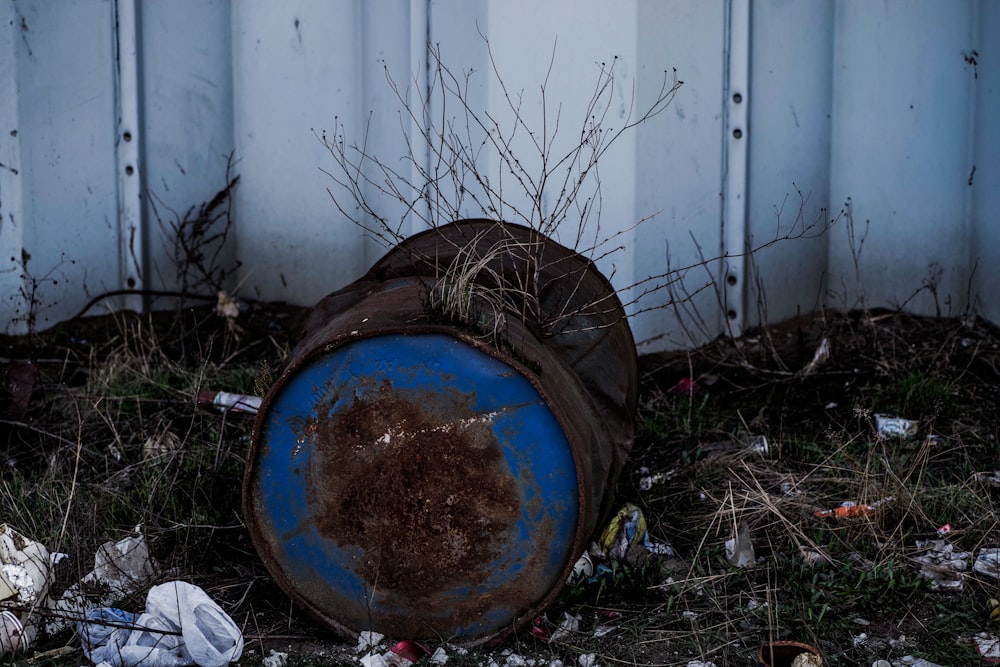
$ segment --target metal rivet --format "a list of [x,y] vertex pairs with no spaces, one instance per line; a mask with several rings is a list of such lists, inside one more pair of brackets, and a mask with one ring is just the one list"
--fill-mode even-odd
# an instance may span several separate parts
[[130,132],[124,132],[123,135],[123,140],[126,142],[131,142],[132,138],[132,136]]
[[737,278],[735,275],[729,274],[731,275],[728,275],[726,280],[729,285],[736,285],[737,283]]
[[125,169],[125,173],[130,176],[134,174],[134,169],[131,165],[127,165]]
[[737,314],[735,310],[728,310],[727,315],[728,319],[733,320],[737,319]]
[[741,129],[736,128],[738,129],[734,129],[733,134],[734,138],[739,139],[741,138],[743,134]]
[[734,103],[739,104],[742,102],[742,95],[739,93],[735,93],[732,98]]

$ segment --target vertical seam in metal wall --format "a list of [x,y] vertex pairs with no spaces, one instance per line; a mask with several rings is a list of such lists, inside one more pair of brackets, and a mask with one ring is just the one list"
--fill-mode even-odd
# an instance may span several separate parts
[[[17,44],[15,37],[20,27],[16,19],[17,12],[12,0],[0,0],[0,67],[0,122],[6,121],[0,129],[5,136],[0,137],[0,249],[9,251],[12,265],[8,267],[17,277],[12,280],[20,288],[10,294],[11,302],[4,306],[12,316],[1,331],[7,335],[27,332],[27,321],[13,321],[18,313],[19,295],[24,286],[20,261],[24,242],[23,187],[24,176],[20,158],[19,105]],[[7,253],[3,253],[0,258],[7,262]]]
[[[431,65],[432,23],[432,0],[423,0],[424,6],[424,32],[422,49],[415,50],[423,53],[423,66],[420,71],[421,81],[421,90],[419,94],[423,96],[424,102],[421,106],[423,110],[421,116],[422,130],[430,126],[430,121]],[[431,147],[429,142],[424,142],[424,169],[426,174],[431,174],[432,158]],[[424,203],[426,207],[427,220],[431,220],[433,210],[429,196],[429,192],[425,192]]]
[[[141,290],[145,283],[145,232],[142,219],[139,152],[139,102],[136,0],[115,0],[114,7],[115,61],[115,92],[117,117],[115,142],[118,195],[118,222],[121,288]],[[145,305],[143,297],[137,293],[123,298],[122,307],[141,312]]]
[[[985,267],[977,267],[976,246],[974,241],[976,234],[976,226],[981,223],[976,216],[975,177],[975,162],[977,158],[977,144],[979,116],[978,109],[978,79],[974,78],[969,85],[968,104],[968,130],[966,153],[970,171],[964,204],[963,221],[964,228],[962,236],[964,263],[967,268],[964,277],[969,288],[963,298],[968,301],[962,304],[964,311],[975,312],[975,296],[970,289],[975,280],[974,271],[985,270]],[[982,42],[981,14],[982,10],[981,0],[971,2],[970,51],[981,52]]]
[[723,204],[722,227],[723,250],[722,275],[725,310],[723,317],[730,335],[739,336],[743,330],[746,293],[747,214],[747,169],[749,132],[748,128],[750,33],[750,0],[727,0],[725,14],[725,68],[723,76],[724,108]]

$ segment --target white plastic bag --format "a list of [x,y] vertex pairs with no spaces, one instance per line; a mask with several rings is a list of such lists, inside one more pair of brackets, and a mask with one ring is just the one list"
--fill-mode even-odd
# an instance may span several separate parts
[[179,667],[196,664],[202,667],[222,667],[240,658],[243,647],[242,633],[229,616],[199,587],[181,581],[174,581],[151,588],[147,596],[145,612],[137,617],[120,610],[107,608],[91,610],[78,628],[88,657],[95,663],[105,662],[115,667]]

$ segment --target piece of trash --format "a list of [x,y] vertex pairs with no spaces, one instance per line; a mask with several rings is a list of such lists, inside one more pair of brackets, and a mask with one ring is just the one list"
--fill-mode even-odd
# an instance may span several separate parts
[[0,600],[10,600],[21,605],[30,605],[42,599],[47,589],[47,576],[50,559],[48,550],[42,545],[28,538],[7,524],[0,524]]
[[592,558],[589,553],[585,552],[576,562],[572,571],[568,578],[568,583],[571,585],[577,581],[594,576],[595,567]]
[[242,310],[240,302],[235,298],[227,294],[225,291],[219,290],[217,296],[217,302],[215,311],[218,316],[231,320],[238,318]]
[[875,419],[876,431],[880,437],[894,437],[907,438],[912,436],[916,433],[918,426],[918,422],[911,420],[898,417],[892,417],[880,414],[875,414]]
[[8,610],[0,611],[0,656],[10,653],[14,653],[22,649],[21,640],[24,629],[18,617],[12,612]]
[[973,564],[973,569],[978,573],[996,578],[1000,578],[1000,548],[993,547],[981,548]]
[[[98,607],[109,607],[139,590],[155,577],[158,568],[150,556],[146,542],[139,525],[134,534],[117,541],[107,541],[99,547],[94,558],[94,569],[64,591],[61,595],[50,600],[49,607],[56,613],[45,621],[45,629],[50,635],[63,629],[68,625],[67,619],[82,617],[87,609]],[[100,591],[100,595],[95,598],[94,591]]]
[[611,625],[599,625],[594,628],[593,635],[596,638],[600,638],[608,635],[618,629],[617,626]]
[[567,612],[563,612],[563,619],[551,634],[550,641],[558,642],[566,639],[579,631],[581,617],[577,615],[572,615]]
[[429,658],[430,663],[439,664],[444,665],[448,659],[448,655],[443,647],[437,647],[433,653]]
[[745,522],[741,522],[737,527],[736,532],[733,538],[725,542],[725,548],[728,562],[737,567],[744,568],[754,567],[755,563],[755,555],[753,546],[751,541],[749,528]]
[[115,608],[99,608],[87,610],[84,620],[76,623],[85,654],[94,664],[106,663],[112,667],[180,667],[186,665],[197,665],[201,667],[222,667],[239,659],[243,649],[243,636],[238,626],[200,587],[181,581],[174,581],[152,587],[147,595],[145,612],[137,615]]
[[948,523],[946,523],[941,526],[936,531],[939,536],[943,536],[948,533],[952,532],[952,526]]
[[937,663],[934,663],[922,658],[917,658],[911,655],[901,657],[898,663],[907,667],[946,667]]
[[821,341],[814,353],[812,360],[801,370],[801,375],[807,375],[811,374],[830,358],[830,349],[829,340],[824,337]]
[[988,615],[991,621],[1000,623],[1000,600],[993,598],[988,599],[987,607]]
[[[359,634],[357,651],[361,652],[371,649],[369,653],[358,659],[364,667],[407,667],[424,658],[433,658],[433,654],[424,645],[412,640],[405,640],[398,642],[390,649],[381,654],[377,652],[384,639],[384,635],[371,631],[364,631]],[[443,658],[440,659],[440,664],[447,660],[447,654],[442,652]]]
[[579,667],[594,667],[597,665],[596,658],[595,654],[592,653],[588,654],[581,654],[577,660]]
[[961,591],[964,586],[964,572],[968,570],[971,553],[962,551],[955,551],[954,545],[942,540],[917,540],[916,547],[922,551],[919,555],[914,556],[909,559],[918,565],[920,575],[930,580],[932,589],[945,591]]
[[262,667],[285,667],[288,660],[288,654],[285,652],[279,652],[271,648],[269,655],[262,659]]
[[823,510],[814,512],[814,516],[821,518],[828,518],[832,517],[840,519],[851,518],[865,516],[872,513],[882,506],[894,500],[892,495],[884,499],[867,504],[850,501],[845,501],[838,507],[828,510]]
[[546,620],[544,616],[536,616],[533,620],[532,626],[530,630],[531,634],[541,639],[549,639],[550,633],[546,626]]
[[785,640],[779,640],[761,646],[757,653],[757,663],[762,667],[817,667],[823,666],[822,654],[815,647],[801,642]]
[[1000,663],[1000,637],[983,632],[975,634],[974,641],[983,663],[993,664]]
[[197,404],[201,407],[214,407],[223,411],[233,410],[250,414],[258,414],[262,401],[262,397],[219,391],[203,391],[197,395]]
[[698,660],[692,660],[687,663],[686,667],[716,667],[716,664],[714,662],[710,662]]
[[800,554],[805,564],[812,567],[817,566],[825,562],[830,562],[830,558],[820,550],[807,548],[803,545],[799,547]]
[[358,659],[362,667],[389,667],[389,664],[383,656],[382,654],[370,653]]
[[653,486],[669,480],[676,474],[676,471],[672,470],[667,472],[663,472],[645,476],[640,479],[638,484],[639,490],[644,491],[651,490]]
[[691,377],[685,377],[680,379],[672,389],[675,393],[684,394],[691,396],[700,391],[701,387],[697,380]]
[[373,631],[360,631],[358,637],[358,641],[356,650],[359,654],[372,649],[378,648],[385,638],[383,634]]
[[893,667],[891,663],[888,660],[880,659],[872,662],[872,667]]
[[168,429],[155,434],[149,437],[144,443],[142,449],[143,457],[143,461],[168,455],[178,450],[182,443],[181,438]]
[[748,449],[760,455],[765,456],[770,453],[770,447],[766,436],[762,435],[752,435],[747,438],[747,445]]
[[0,524],[0,602],[8,602],[30,609],[17,615],[7,610],[3,619],[3,634],[0,638],[0,655],[10,650],[24,650],[31,646],[39,631],[30,612],[31,607],[42,604],[45,599],[48,588],[51,557],[46,547],[28,538],[7,524]]
[[641,510],[633,504],[628,503],[612,518],[601,534],[596,543],[592,545],[591,556],[623,562],[635,563],[647,554],[653,554],[667,556],[673,555],[673,550],[669,545],[652,542],[648,534],[645,518]]
[[980,481],[991,486],[1000,487],[1000,470],[997,471],[976,473],[976,478]]
[[431,651],[421,644],[412,640],[403,640],[394,645],[390,650],[394,654],[412,663],[424,658],[432,655]]
[[792,660],[791,667],[822,667],[823,663],[822,658],[818,655],[808,652],[804,652],[799,654]]

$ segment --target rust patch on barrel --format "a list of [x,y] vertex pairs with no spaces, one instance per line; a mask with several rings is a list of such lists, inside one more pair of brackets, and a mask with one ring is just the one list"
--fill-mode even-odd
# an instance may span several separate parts
[[[395,391],[387,380],[375,391],[354,398],[351,404],[320,422],[314,440],[313,460],[307,480],[307,494],[319,534],[341,546],[359,546],[363,554],[356,571],[375,590],[410,596],[423,596],[449,590],[459,585],[477,586],[490,576],[490,562],[502,556],[505,540],[521,514],[518,487],[504,464],[503,453],[490,426],[492,415],[476,415],[470,410],[451,409],[444,415],[432,412],[433,401],[420,402],[418,395]],[[319,406],[319,414],[329,413],[329,407]]]

